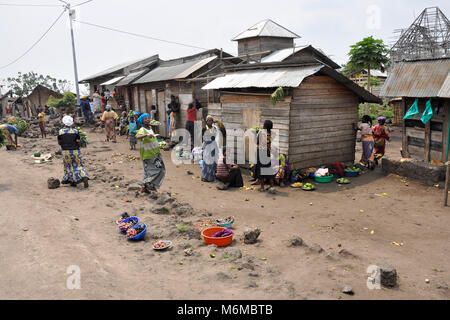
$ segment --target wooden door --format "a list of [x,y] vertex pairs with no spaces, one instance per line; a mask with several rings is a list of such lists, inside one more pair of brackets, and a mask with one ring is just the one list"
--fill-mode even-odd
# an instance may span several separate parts
[[145,93],[145,97],[146,107],[145,105],[146,111],[150,115],[151,107],[153,104],[152,91],[150,90],[146,90]]
[[168,137],[167,130],[167,117],[166,108],[165,95],[165,91],[158,91],[157,94],[157,101],[158,116],[158,120],[161,124],[160,129],[160,135],[164,137]]
[[[243,127],[244,131],[249,129],[255,126],[260,126],[261,120],[261,110],[259,109],[244,108],[243,111]],[[249,162],[249,139],[247,136],[245,139],[245,158],[246,162]]]

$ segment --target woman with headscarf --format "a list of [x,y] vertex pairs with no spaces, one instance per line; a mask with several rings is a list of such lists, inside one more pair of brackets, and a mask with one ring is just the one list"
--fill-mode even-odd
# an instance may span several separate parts
[[362,123],[359,127],[359,130],[361,130],[362,152],[361,160],[361,164],[367,167],[372,170],[374,169],[374,164],[375,158],[374,147],[375,143],[374,138],[372,134],[372,118],[368,115],[364,115],[362,119]]
[[111,139],[114,143],[118,142],[116,140],[116,134],[115,129],[116,125],[116,121],[119,117],[116,112],[112,110],[112,107],[108,104],[106,108],[106,110],[103,114],[100,121],[104,122],[106,131],[106,141],[110,141]]
[[70,116],[64,116],[62,122],[66,126],[59,131],[58,139],[58,143],[61,147],[62,151],[64,167],[64,175],[62,180],[62,184],[71,184],[71,186],[76,187],[79,182],[84,182],[84,187],[88,189],[88,175],[84,167],[80,152],[81,140],[79,132],[76,129],[72,128],[73,124],[73,118]]
[[161,187],[166,171],[162,156],[160,152],[160,146],[156,136],[150,126],[151,119],[149,114],[145,113],[139,117],[138,121],[141,127],[136,134],[136,138],[140,143],[140,156],[143,161],[144,174],[143,175],[143,187],[141,192],[146,193],[150,193],[151,191],[155,191]]
[[378,125],[375,126],[372,130],[375,142],[374,146],[375,150],[375,163],[378,165],[379,160],[383,157],[385,153],[385,149],[386,141],[390,141],[390,134],[389,136],[386,126],[385,128],[386,117],[383,116],[378,118]]
[[218,146],[216,139],[217,138],[218,130],[214,124],[214,120],[212,116],[208,115],[206,119],[206,125],[203,131],[203,137],[204,141],[203,146],[203,159],[202,178],[201,178],[203,182],[216,182],[216,174],[218,158],[219,157]]

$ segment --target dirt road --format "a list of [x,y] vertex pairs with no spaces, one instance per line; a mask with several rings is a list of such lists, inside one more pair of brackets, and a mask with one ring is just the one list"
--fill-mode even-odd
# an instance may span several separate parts
[[[184,218],[173,214],[154,214],[155,201],[143,196],[135,197],[135,191],[128,191],[128,187],[142,180],[142,162],[128,161],[123,155],[139,156],[137,151],[129,151],[125,138],[120,138],[118,144],[106,144],[102,134],[88,132],[89,147],[82,150],[88,173],[92,176],[98,175],[87,190],[63,186],[55,190],[47,189],[47,178],[54,177],[61,179],[63,171],[60,157],[47,164],[34,164],[31,156],[35,150],[55,152],[58,148],[55,136],[45,140],[21,139],[22,149],[16,152],[0,151],[0,271],[0,299],[449,299],[450,293],[444,283],[450,284],[450,209],[441,207],[442,190],[411,181],[405,182],[398,176],[384,176],[379,168],[352,180],[352,184],[340,187],[335,183],[320,185],[315,193],[288,188],[278,188],[278,195],[263,194],[252,190],[217,191],[214,184],[201,182],[199,165],[174,165],[170,160],[170,152],[164,152],[167,174],[161,190],[172,193],[178,202],[191,204],[196,213]],[[232,247],[240,249],[243,257],[236,260],[223,257],[224,249],[213,249],[177,230],[177,224],[225,217],[235,215],[235,240]],[[366,283],[368,266],[380,263],[390,264],[397,269],[399,287],[394,289],[368,290]],[[150,227],[145,241],[129,242],[119,233],[115,222],[124,211],[137,216]],[[246,227],[261,227],[260,243],[248,246],[239,240]],[[79,266],[81,289],[67,289],[68,266]],[[159,252],[152,250],[151,243],[157,236],[174,241],[173,250]],[[294,236],[301,237],[308,246],[288,247],[288,241]],[[352,296],[340,293],[343,284],[350,284],[356,293]],[[193,248],[193,255],[186,257],[185,248]],[[355,256],[339,255],[343,248]],[[317,243],[324,251],[310,250]],[[245,185],[250,186],[249,179],[245,176]]]

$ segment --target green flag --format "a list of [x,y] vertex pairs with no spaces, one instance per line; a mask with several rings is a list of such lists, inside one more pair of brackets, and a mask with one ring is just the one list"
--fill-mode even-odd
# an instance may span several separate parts
[[431,98],[426,104],[426,108],[422,116],[421,120],[425,125],[433,116],[433,111],[431,103]]
[[415,115],[420,113],[418,107],[418,103],[419,99],[417,98],[414,103],[406,114],[403,119],[404,120],[414,117]]

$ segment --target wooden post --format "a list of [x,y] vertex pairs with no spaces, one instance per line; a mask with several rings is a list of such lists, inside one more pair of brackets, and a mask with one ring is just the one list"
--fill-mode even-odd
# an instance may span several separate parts
[[431,150],[431,120],[427,122],[425,126],[425,134],[424,157],[426,163],[428,163],[430,162]]
[[[446,138],[444,141],[444,145],[443,149],[444,157],[446,156],[447,150],[448,139],[450,139],[450,137],[448,134],[449,118],[450,106],[447,102],[446,105],[446,112],[445,123],[444,128],[448,129],[442,134],[446,136]],[[450,160],[449,162],[450,156],[450,152],[449,155],[446,160],[447,165],[446,176],[445,185],[444,204],[445,208],[448,204],[448,193],[449,189],[450,171]]]
[[[410,157],[408,147],[408,138],[406,128],[406,120],[403,120],[402,125],[402,130],[403,140],[402,145],[403,157],[408,158]],[[406,114],[407,110],[406,102],[406,98],[404,96],[402,99],[402,104],[403,116]]]

